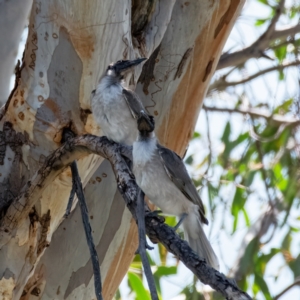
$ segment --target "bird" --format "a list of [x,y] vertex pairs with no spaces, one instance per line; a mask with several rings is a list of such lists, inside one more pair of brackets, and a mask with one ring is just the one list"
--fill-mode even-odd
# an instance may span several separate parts
[[154,119],[150,117],[142,111],[141,111],[137,120],[137,126],[139,133],[137,140],[133,144],[133,172],[137,184],[149,199],[166,214],[174,215],[180,218],[179,224],[182,222],[184,234],[184,238],[189,244],[192,249],[201,257],[205,258],[209,265],[215,269],[219,269],[219,264],[218,259],[204,232],[202,225],[208,223],[205,214],[204,206],[195,186],[192,181],[181,158],[173,151],[159,144],[154,132]]
[[91,98],[91,107],[96,122],[102,130],[103,134],[109,139],[115,142],[130,146],[131,146],[138,136],[138,132],[136,124],[136,120],[141,110],[145,112],[145,109],[137,94],[128,89],[124,85],[124,75],[134,67],[146,60],[148,58],[139,58],[132,60],[120,60],[115,63],[111,63],[107,68],[100,80],[96,88],[92,93]]

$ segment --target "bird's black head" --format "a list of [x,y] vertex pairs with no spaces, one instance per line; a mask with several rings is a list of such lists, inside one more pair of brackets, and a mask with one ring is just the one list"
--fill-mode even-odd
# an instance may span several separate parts
[[140,59],[130,60],[120,60],[115,63],[111,63],[107,68],[107,72],[106,70],[107,75],[109,75],[117,77],[121,77],[128,71],[133,67],[136,66],[147,59],[148,58],[138,58]]
[[155,124],[154,117],[145,113],[144,111],[141,111],[139,114],[137,122],[138,129],[140,133],[143,137],[145,135],[147,136],[154,131],[155,127]]

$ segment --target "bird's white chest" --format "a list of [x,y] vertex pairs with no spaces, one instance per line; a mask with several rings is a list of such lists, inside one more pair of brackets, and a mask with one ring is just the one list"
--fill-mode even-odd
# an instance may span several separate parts
[[155,153],[157,149],[156,145],[156,141],[157,140],[153,139],[146,142],[142,141],[136,141],[133,145],[133,161],[134,165],[138,166],[143,167],[148,163],[150,162]]
[[133,143],[137,136],[137,126],[136,122],[133,118],[127,104],[122,92],[123,88],[121,84],[117,84],[106,86],[100,83],[92,99],[92,108],[95,119],[98,124],[101,128],[104,135],[113,140],[117,142],[129,144]]

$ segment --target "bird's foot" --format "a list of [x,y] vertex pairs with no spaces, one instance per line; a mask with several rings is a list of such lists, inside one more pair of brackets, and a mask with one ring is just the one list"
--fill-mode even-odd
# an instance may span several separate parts
[[180,218],[177,224],[173,227],[174,231],[176,231],[182,223],[187,216],[188,214],[187,213],[183,213],[180,217]]
[[153,211],[146,211],[145,213],[145,217],[156,218],[154,217],[159,218],[163,217],[158,214],[162,213],[162,211],[160,210],[155,210]]
[[[141,247],[142,247],[147,250],[152,250],[155,248],[151,246],[147,243],[146,239],[142,244],[140,243],[138,248],[135,253],[136,254],[140,254],[141,252]],[[144,246],[141,245],[143,244]]]

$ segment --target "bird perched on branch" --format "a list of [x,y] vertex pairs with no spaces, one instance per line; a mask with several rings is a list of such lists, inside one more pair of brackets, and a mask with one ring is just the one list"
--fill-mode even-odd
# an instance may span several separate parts
[[145,109],[138,96],[132,91],[124,87],[124,76],[131,68],[136,66],[146,60],[146,57],[133,60],[120,60],[115,63],[110,64],[101,78],[97,87],[92,93],[91,105],[95,120],[101,128],[104,134],[110,139],[116,142],[128,145],[132,145],[138,136],[138,132],[136,124],[136,120],[140,111]]
[[202,224],[208,224],[205,214],[204,207],[200,197],[180,157],[174,152],[160,145],[157,140],[154,133],[154,119],[141,112],[137,121],[139,134],[138,139],[133,144],[133,171],[138,185],[153,203],[160,208],[164,213],[178,216],[183,225],[184,232],[184,236],[193,250],[199,254],[199,256],[205,258],[210,266],[218,270],[219,266],[218,260],[202,228]]

